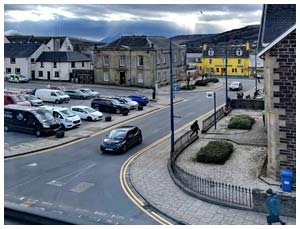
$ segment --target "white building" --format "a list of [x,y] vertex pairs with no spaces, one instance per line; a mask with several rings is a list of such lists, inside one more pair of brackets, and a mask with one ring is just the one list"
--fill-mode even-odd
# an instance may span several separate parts
[[42,45],[38,44],[18,43],[19,44],[11,43],[5,43],[4,46],[4,62],[5,74],[19,74],[24,75],[30,78],[34,78],[35,62],[42,52],[48,50],[48,49],[43,43]]
[[92,70],[90,58],[78,52],[74,51],[61,51],[59,52],[44,52],[38,57],[36,61],[35,72],[35,79],[44,80],[72,81],[73,75],[72,75],[74,70]]

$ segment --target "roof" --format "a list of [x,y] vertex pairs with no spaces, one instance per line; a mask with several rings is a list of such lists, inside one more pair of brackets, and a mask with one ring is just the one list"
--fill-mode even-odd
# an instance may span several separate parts
[[263,11],[261,19],[261,23],[259,32],[258,43],[258,53],[259,53],[268,46],[284,34],[283,38],[289,34],[285,34],[289,29],[293,28],[296,24],[296,4],[269,4],[263,6]]
[[36,62],[68,62],[85,61],[92,61],[87,56],[79,52],[75,51],[54,51],[50,52],[44,52],[37,58]]
[[[123,36],[116,40],[108,44],[101,49],[110,49],[108,50],[115,49],[124,48],[132,50],[145,50],[153,48],[156,49],[169,49],[170,47],[169,39],[164,37],[154,36],[149,36],[141,35],[143,36],[138,36],[132,35],[134,36]],[[183,48],[172,41],[173,48],[181,48],[179,49]]]
[[24,58],[29,57],[41,46],[38,44],[34,44],[20,43],[16,44],[12,43],[5,43],[4,46],[4,57],[7,58]]
[[[226,47],[227,49],[227,57],[230,58],[248,58],[249,56],[249,51],[245,49],[247,48],[244,46],[216,46],[210,45],[212,46],[208,46],[206,50],[203,50],[203,58],[225,58],[226,56]],[[243,53],[239,56],[237,55],[237,51],[240,49],[242,52]],[[210,52],[214,54],[210,55],[209,54],[210,50],[214,52]]]
[[7,108],[17,110],[32,111],[41,110],[42,108],[42,107],[26,106],[11,104],[9,105],[5,105],[4,108]]
[[45,36],[41,36],[25,35],[16,35],[12,36],[6,36],[7,39],[12,43],[31,43],[42,44],[46,44],[53,38],[51,37]]

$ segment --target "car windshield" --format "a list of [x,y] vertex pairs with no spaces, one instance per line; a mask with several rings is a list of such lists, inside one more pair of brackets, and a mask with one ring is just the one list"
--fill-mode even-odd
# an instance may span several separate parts
[[89,91],[81,89],[80,91],[83,93],[88,94],[89,92]]
[[96,111],[96,110],[92,108],[88,107],[83,109],[89,113],[97,112]]
[[37,97],[33,96],[34,95],[30,95],[26,98],[33,100],[37,100]]
[[80,91],[88,93],[88,92],[92,92],[92,90],[90,89],[80,89]]
[[118,100],[114,99],[110,101],[114,104],[120,104],[120,102]]
[[39,121],[44,122],[48,121],[52,121],[54,118],[49,111],[45,110],[37,110],[36,112],[36,116]]
[[66,110],[62,110],[60,111],[64,117],[73,117],[76,115],[69,109],[64,109]]
[[232,85],[239,85],[239,82],[232,82]]
[[25,97],[20,95],[18,96],[14,96],[13,99],[15,102],[21,102],[26,101]]
[[121,98],[128,102],[133,102],[133,100],[129,98],[125,97],[123,98]]
[[119,140],[120,140],[124,139],[127,133],[127,131],[126,130],[118,129],[116,130],[112,130],[108,136],[108,139]]
[[65,95],[65,93],[61,91],[57,91],[56,94],[59,95]]

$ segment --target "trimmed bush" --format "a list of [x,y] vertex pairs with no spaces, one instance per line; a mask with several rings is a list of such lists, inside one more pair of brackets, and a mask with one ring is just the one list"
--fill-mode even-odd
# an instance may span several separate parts
[[232,153],[234,149],[232,144],[228,142],[224,141],[211,141],[205,146],[200,148],[199,152],[196,155],[195,161],[199,162],[208,163],[220,164],[224,164],[228,159]]
[[188,86],[186,85],[183,86],[179,89],[186,90],[192,90],[196,88],[196,86],[197,85],[193,84]]
[[238,115],[236,116],[231,118],[228,124],[228,128],[231,129],[247,129],[247,130],[251,129],[253,124],[255,123],[255,119],[247,115]]
[[208,78],[209,82],[215,83],[219,82],[219,79],[217,78],[209,78],[209,80]]
[[207,78],[206,80],[199,80],[195,82],[195,85],[198,86],[207,86],[208,82]]

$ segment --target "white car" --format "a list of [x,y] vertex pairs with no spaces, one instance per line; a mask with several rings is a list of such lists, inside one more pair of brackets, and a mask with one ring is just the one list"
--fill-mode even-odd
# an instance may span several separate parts
[[81,124],[81,120],[79,116],[74,113],[71,109],[62,107],[50,106],[42,106],[43,108],[47,110],[59,121],[61,126],[65,129],[70,129],[74,127],[82,125]]
[[90,107],[86,106],[73,106],[72,105],[71,110],[82,119],[85,119],[89,121],[95,121],[102,120],[103,116],[103,114],[101,112],[97,111],[94,109]]
[[238,90],[243,90],[243,87],[241,82],[235,81],[231,83],[229,87],[229,90],[235,91],[234,90],[240,91]]

